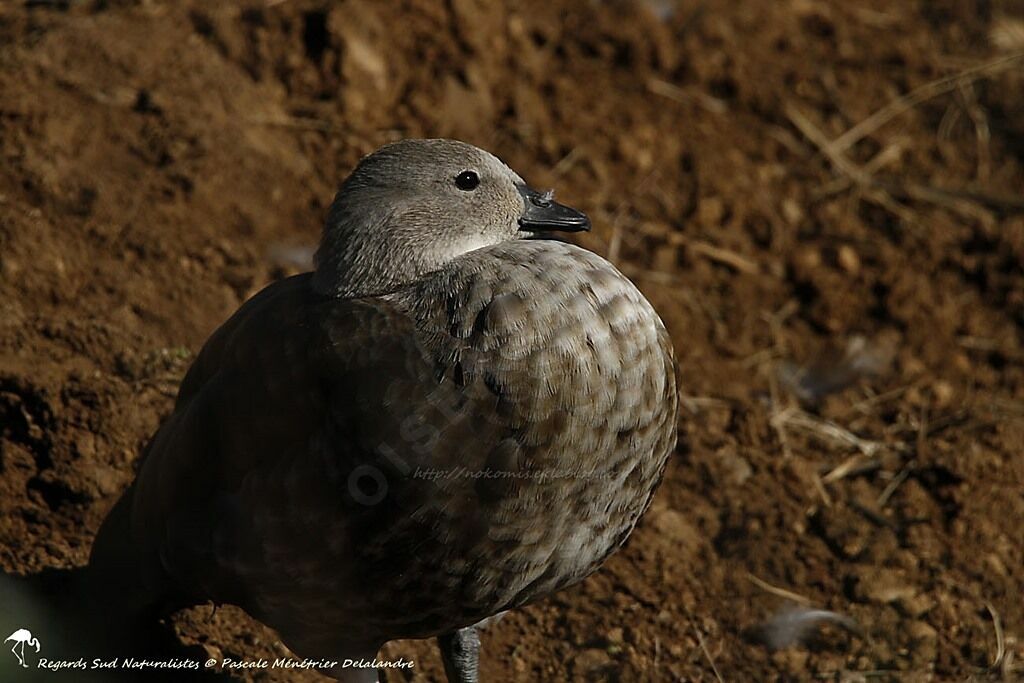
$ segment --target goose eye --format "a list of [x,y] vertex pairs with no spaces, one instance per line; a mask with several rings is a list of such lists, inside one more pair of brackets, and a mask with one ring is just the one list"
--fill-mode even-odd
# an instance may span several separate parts
[[459,190],[470,191],[476,189],[480,183],[480,179],[478,175],[475,171],[467,170],[458,174],[455,179],[455,183]]

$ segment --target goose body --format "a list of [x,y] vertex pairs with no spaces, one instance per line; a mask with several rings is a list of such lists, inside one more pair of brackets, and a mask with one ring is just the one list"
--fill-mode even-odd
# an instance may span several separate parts
[[[138,476],[101,529],[91,563],[101,576],[117,576],[120,600],[135,605],[211,601],[236,604],[278,631],[300,657],[371,659],[389,639],[441,636],[451,680],[474,680],[476,668],[456,662],[460,643],[442,640],[498,613],[536,600],[585,578],[623,543],[650,502],[676,438],[677,407],[672,345],[658,315],[634,285],[603,258],[573,245],[546,239],[522,239],[522,221],[513,239],[473,238],[423,271],[382,286],[371,278],[354,292],[337,276],[325,287],[321,270],[273,283],[247,302],[208,340],[182,383],[174,411],[152,439]],[[343,680],[376,675],[363,672],[335,672]],[[318,268],[333,261],[322,245]]]

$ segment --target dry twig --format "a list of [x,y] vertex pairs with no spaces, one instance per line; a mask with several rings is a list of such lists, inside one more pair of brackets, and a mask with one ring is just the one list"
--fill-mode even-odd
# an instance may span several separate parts
[[986,602],[985,606],[992,619],[996,640],[996,655],[990,668],[996,671],[1002,668],[1007,653],[1005,639],[1000,616],[993,606],[990,602]]

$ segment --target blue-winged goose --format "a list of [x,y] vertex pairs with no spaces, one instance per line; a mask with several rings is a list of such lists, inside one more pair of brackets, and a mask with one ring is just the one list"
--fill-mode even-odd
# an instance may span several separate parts
[[[155,609],[205,601],[236,604],[271,627],[302,658],[370,659],[391,639],[438,637],[450,681],[476,681],[479,643],[474,625],[497,613],[532,602],[585,578],[625,541],[651,499],[676,440],[677,405],[672,346],[658,314],[635,286],[607,261],[583,248],[546,238],[551,232],[586,230],[586,216],[534,190],[496,157],[473,146],[451,140],[406,140],[386,146],[362,160],[335,196],[312,272],[271,284],[246,303],[210,337],[182,383],[175,408],[146,449],[139,474],[100,529],[89,568],[119,612],[144,615]],[[340,667],[332,672],[340,681],[376,681],[377,671]]]

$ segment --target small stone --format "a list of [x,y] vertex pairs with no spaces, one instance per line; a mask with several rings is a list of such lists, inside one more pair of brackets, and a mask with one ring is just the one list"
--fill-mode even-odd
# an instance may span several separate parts
[[926,366],[919,359],[911,357],[905,360],[903,364],[904,373],[911,376],[925,372]]
[[97,489],[102,496],[107,497],[112,496],[122,491],[126,484],[129,477],[118,470],[107,466],[97,466],[93,468],[92,477]]
[[224,657],[223,651],[215,645],[205,642],[200,644],[200,647],[204,650],[208,660],[214,660],[218,662],[222,661]]
[[954,390],[951,384],[944,380],[937,380],[932,386],[932,392],[935,398],[935,401],[938,407],[945,407],[950,404],[954,396]]
[[905,582],[901,571],[890,568],[879,568],[865,571],[859,578],[853,594],[863,602],[872,602],[884,604],[911,599],[917,596],[918,592],[917,588]]
[[522,39],[527,37],[527,28],[523,18],[517,15],[511,15],[508,20],[508,31],[510,36],[515,39]]
[[637,167],[641,172],[650,170],[654,163],[654,158],[649,148],[645,146],[634,147],[634,159]]
[[776,666],[793,674],[798,672],[803,673],[807,673],[807,664],[809,657],[809,653],[805,650],[801,648],[790,648],[778,651],[772,654],[772,659]]
[[97,451],[96,440],[96,435],[88,432],[82,432],[75,440],[75,448],[79,457],[86,459],[92,459],[95,455]]
[[652,525],[661,537],[678,545],[687,552],[693,553],[701,542],[701,534],[683,513],[667,508],[652,514]]
[[899,610],[908,617],[918,618],[930,611],[936,604],[934,600],[924,593],[911,596],[905,596],[897,599],[896,603]]
[[857,275],[861,269],[861,262],[859,257],[854,249],[848,245],[843,245],[838,249],[837,258],[838,266],[851,275]]
[[721,198],[717,197],[707,197],[701,199],[698,205],[697,214],[697,219],[699,224],[705,227],[718,227],[720,224],[725,212],[724,204]]
[[13,279],[19,275],[21,268],[19,264],[8,256],[0,256],[0,276],[6,279]]
[[730,482],[738,485],[742,485],[752,476],[753,472],[752,467],[746,459],[730,450],[721,454],[721,461],[728,474],[728,478]]
[[997,553],[990,553],[985,557],[984,561],[988,568],[997,575],[1004,578],[1009,578],[1009,573],[1007,567]]
[[792,227],[797,225],[804,219],[804,213],[798,202],[790,198],[783,200],[781,207],[783,217]]
[[820,267],[822,260],[820,252],[816,249],[808,247],[798,251],[796,257],[800,266],[808,270],[812,270]]
[[915,667],[923,666],[934,661],[937,657],[938,631],[925,621],[916,621],[911,623],[907,629],[907,634],[912,645],[911,652],[912,662]]
[[818,511],[819,521],[825,536],[831,544],[839,550],[846,559],[855,559],[863,553],[873,538],[873,529],[864,522],[863,518],[848,511],[831,508],[826,508]]

